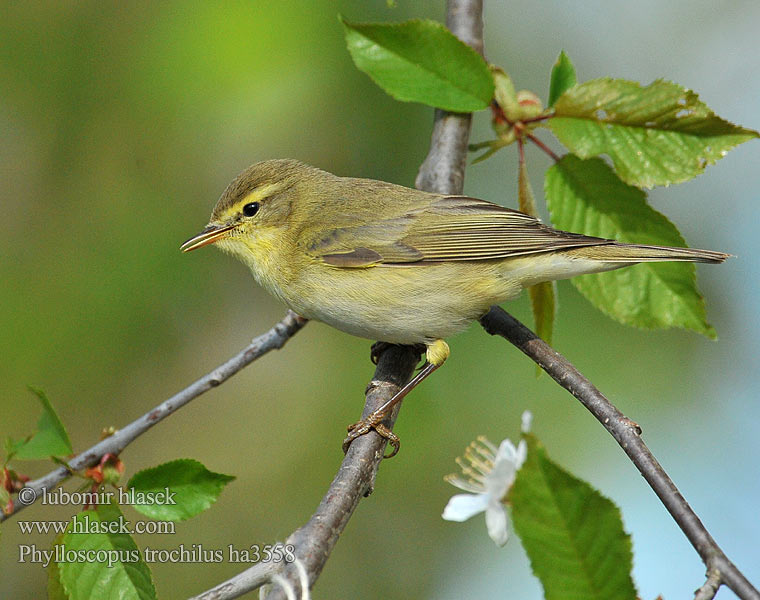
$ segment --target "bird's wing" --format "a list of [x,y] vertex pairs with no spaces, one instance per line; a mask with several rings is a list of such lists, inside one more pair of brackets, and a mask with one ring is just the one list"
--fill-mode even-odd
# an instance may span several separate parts
[[404,214],[393,218],[334,229],[326,236],[311,244],[308,250],[326,263],[338,267],[367,267],[377,265],[421,265],[433,262],[492,260],[563,249],[614,243],[609,240],[555,230],[529,215],[482,200],[461,196],[432,196],[432,201],[424,206],[416,206]]

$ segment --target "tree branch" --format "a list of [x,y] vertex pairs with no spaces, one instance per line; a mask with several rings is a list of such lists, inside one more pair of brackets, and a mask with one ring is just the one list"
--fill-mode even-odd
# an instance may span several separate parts
[[707,567],[710,578],[702,589],[712,582],[725,582],[742,600],[760,600],[760,594],[721,550],[642,439],[640,427],[621,413],[604,395],[563,356],[554,350],[529,329],[499,307],[493,307],[480,321],[485,330],[492,335],[500,335],[509,341],[533,360],[560,385],[574,395],[612,435],[644,477],[691,543]]
[[[431,144],[428,154],[421,166],[414,185],[419,189],[444,194],[461,194],[463,189],[471,122],[471,114],[451,113],[436,108]],[[448,0],[447,5],[447,26],[456,36],[483,55],[483,35],[482,0]]]
[[[310,588],[314,585],[333,548],[361,498],[371,493],[377,471],[387,442],[373,431],[353,441],[334,479],[316,511],[307,523],[291,535],[286,542],[296,547],[295,555],[306,567]],[[416,179],[416,188],[446,194],[462,194],[471,121],[471,115],[436,110],[430,149]],[[380,356],[375,374],[368,387],[362,419],[386,402],[408,381],[419,358],[418,350],[407,346],[389,346]],[[447,26],[458,37],[482,53],[482,0],[449,0],[447,4]],[[243,585],[249,578],[253,567],[195,598],[195,600],[218,600],[234,598],[261,585]],[[287,565],[280,563],[282,572],[297,590],[298,573],[293,564]],[[283,590],[277,587],[267,595],[267,600],[282,600],[285,596]],[[383,424],[392,429],[398,413],[400,404]],[[221,589],[236,590],[228,594],[220,594]]]
[[285,317],[265,333],[253,339],[249,345],[230,359],[144,415],[78,455],[68,462],[68,469],[62,466],[40,478],[26,483],[24,487],[34,489],[34,494],[25,494],[23,503],[19,500],[14,505],[12,512],[7,515],[0,512],[0,522],[40,499],[44,494],[71,476],[72,472],[80,471],[96,464],[106,453],[118,454],[132,442],[153,426],[205,392],[221,384],[249,364],[273,349],[279,349],[306,324],[307,320],[289,310]]
[[[311,587],[313,586],[339,537],[353,513],[361,498],[371,493],[376,472],[384,453],[387,440],[373,432],[358,438],[351,444],[333,481],[314,514],[306,524],[290,535],[285,544],[295,546],[295,556],[305,567]],[[362,418],[366,417],[394,394],[409,380],[420,355],[410,346],[390,346],[380,357],[374,377],[369,386]],[[297,590],[298,572],[294,565],[279,563],[267,563],[272,566],[263,579],[259,563],[190,600],[226,600],[238,597],[267,583],[275,572],[284,573]],[[266,598],[285,597],[282,588],[274,588]],[[390,426],[395,422],[400,406],[396,406],[386,423]]]
[[208,590],[197,596],[191,598],[188,600],[222,600],[236,598],[250,591],[258,588],[270,582],[273,576],[282,570],[282,563],[273,561],[268,562],[260,562],[234,577]]
[[715,596],[722,582],[722,578],[720,572],[716,570],[712,570],[708,569],[707,580],[697,591],[696,589],[694,600],[712,600]]

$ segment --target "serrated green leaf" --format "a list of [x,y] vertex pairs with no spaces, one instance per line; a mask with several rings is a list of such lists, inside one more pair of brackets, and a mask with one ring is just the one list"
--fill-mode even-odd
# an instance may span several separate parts
[[[47,595],[49,600],[70,600],[69,596],[66,593],[60,578],[60,569],[57,562],[53,561],[50,562],[47,568],[48,576]],[[52,547],[54,554],[57,546],[62,546],[64,534],[57,535],[54,541]]]
[[[86,510],[76,515],[63,538],[63,543],[66,553],[65,558],[73,558],[59,563],[60,579],[65,592],[71,600],[89,600],[93,598],[117,598],[121,600],[156,600],[156,593],[150,571],[143,560],[139,549],[129,534],[116,531],[128,524],[116,503],[100,504],[96,510]],[[73,533],[74,522],[78,528],[88,533]]]
[[[567,155],[547,171],[545,182],[546,198],[554,226],[560,229],[631,243],[682,247],[686,245],[678,230],[666,217],[649,206],[643,191],[622,182],[611,168],[601,159],[582,160],[573,155]],[[694,264],[685,262],[648,262],[608,272],[577,277],[571,280],[575,287],[601,311],[625,324],[646,328],[660,328],[679,327],[696,331],[712,338],[716,337],[714,329],[707,323],[704,302],[696,287]]]
[[43,408],[43,413],[38,422],[37,431],[32,437],[22,444],[16,447],[15,458],[20,459],[41,459],[56,455],[67,455],[73,452],[69,436],[47,397],[43,391],[30,386],[29,388],[39,399]]
[[509,496],[513,525],[529,557],[533,571],[543,584],[545,600],[636,600],[637,594],[631,577],[632,557],[630,537],[624,532],[620,511],[614,504],[585,482],[573,476],[549,459],[544,448],[533,434],[526,434],[525,438],[528,444],[527,460],[519,471]]
[[[547,343],[551,343],[554,321],[556,312],[555,293],[555,283],[550,281],[541,283],[528,287],[528,291],[532,309],[537,334]],[[518,175],[518,198],[520,211],[538,218],[538,213],[535,201],[535,197],[528,177],[526,161],[520,160]],[[537,374],[541,372],[540,367],[537,367]]]
[[417,102],[455,112],[470,112],[487,108],[494,94],[494,83],[487,64],[480,55],[453,35],[449,30],[439,23],[427,20],[413,20],[398,24],[354,24],[341,19],[345,29],[345,36],[348,49],[357,68],[366,73],[384,90],[398,100]]
[[552,69],[550,83],[549,99],[548,104],[551,108],[560,96],[567,90],[576,85],[577,81],[575,68],[566,53],[562,50]]
[[633,185],[648,187],[683,182],[701,173],[707,165],[713,164],[735,146],[758,136],[758,132],[734,125],[717,116],[691,91],[671,82],[658,80],[643,88],[639,83],[618,79],[602,78],[583,83],[567,90],[555,103],[555,117],[550,119],[548,125],[563,144],[580,157],[587,158],[605,153],[610,156],[621,179]]
[[[134,489],[136,499],[142,494],[159,499],[159,503],[139,503],[133,505],[135,510],[154,519],[162,520],[181,521],[197,515],[210,507],[216,500],[227,483],[235,479],[234,476],[211,472],[200,462],[189,459],[178,459],[137,473],[129,480],[128,487]],[[165,493],[168,487],[169,495]]]

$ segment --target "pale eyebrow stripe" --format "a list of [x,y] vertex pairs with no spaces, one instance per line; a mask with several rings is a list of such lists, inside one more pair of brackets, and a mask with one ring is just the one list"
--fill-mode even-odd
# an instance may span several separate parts
[[221,218],[225,219],[238,212],[239,212],[242,206],[251,202],[260,201],[282,189],[285,185],[282,181],[277,183],[271,183],[260,186],[251,191],[244,197],[233,205],[226,209]]

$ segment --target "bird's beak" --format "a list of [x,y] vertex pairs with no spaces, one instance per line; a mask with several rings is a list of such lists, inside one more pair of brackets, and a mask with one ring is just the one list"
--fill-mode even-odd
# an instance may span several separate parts
[[216,225],[210,224],[198,234],[184,242],[180,248],[182,252],[187,252],[218,241],[227,232],[233,229],[237,225]]

